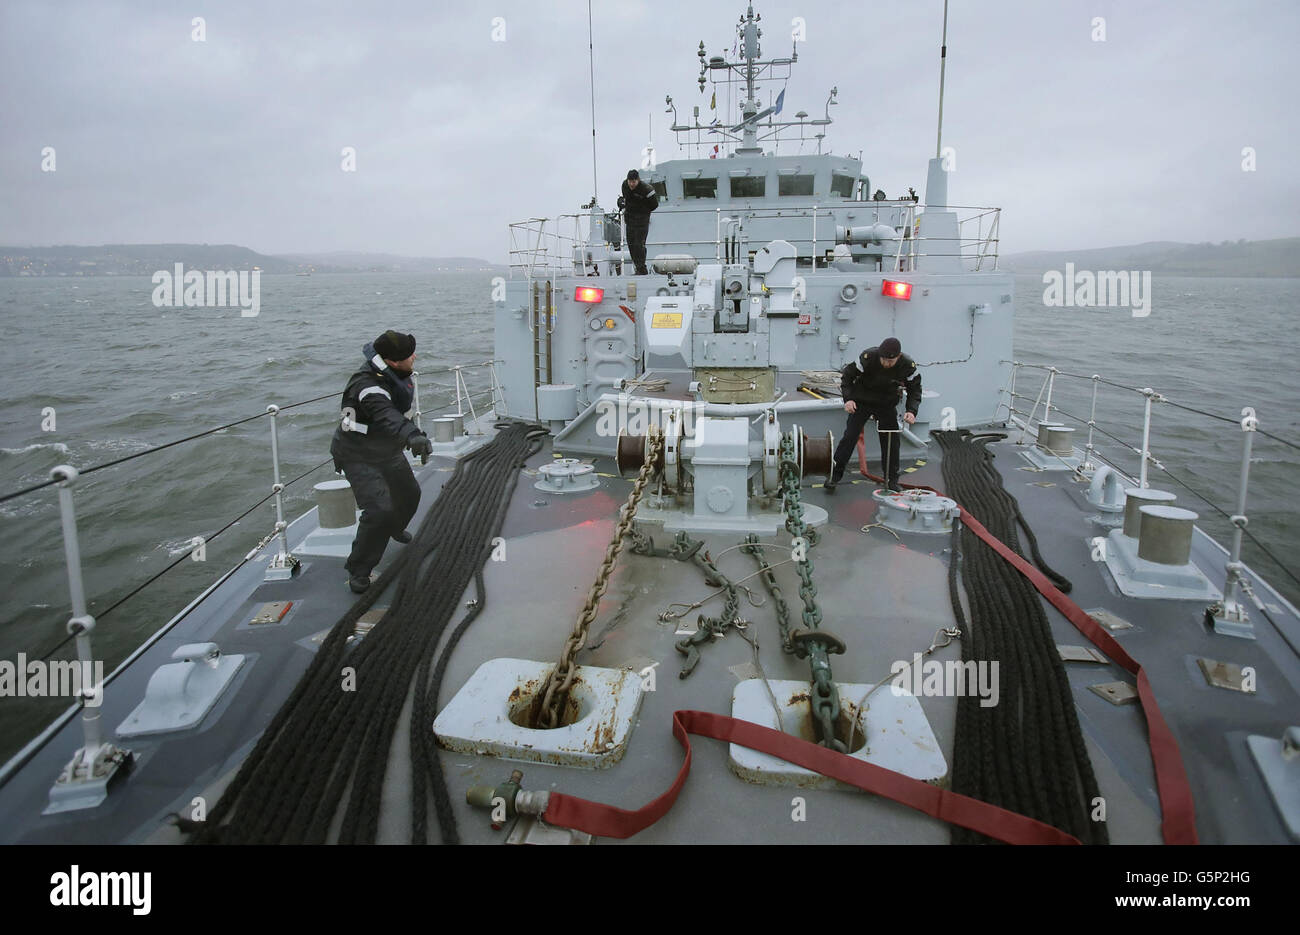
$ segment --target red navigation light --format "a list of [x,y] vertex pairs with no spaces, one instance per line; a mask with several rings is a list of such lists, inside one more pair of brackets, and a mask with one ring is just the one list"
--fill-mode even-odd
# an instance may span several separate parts
[[604,290],[599,288],[584,286],[580,286],[576,288],[574,297],[576,301],[587,303],[599,303],[603,300]]
[[883,280],[881,288],[882,294],[888,297],[896,298],[906,300],[910,300],[912,289],[912,284],[898,281]]

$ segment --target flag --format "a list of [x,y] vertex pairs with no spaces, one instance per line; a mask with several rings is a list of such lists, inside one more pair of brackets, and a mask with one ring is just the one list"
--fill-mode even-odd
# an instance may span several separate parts
[[719,150],[719,145],[715,144],[709,158],[713,159],[717,157]]
[[716,89],[712,95],[711,99],[710,108],[716,111]]
[[742,130],[747,123],[756,122],[761,120],[771,115],[779,114],[783,106],[783,101],[785,90],[783,87],[774,106],[766,109],[758,113],[751,118],[732,128],[732,132],[738,132]]

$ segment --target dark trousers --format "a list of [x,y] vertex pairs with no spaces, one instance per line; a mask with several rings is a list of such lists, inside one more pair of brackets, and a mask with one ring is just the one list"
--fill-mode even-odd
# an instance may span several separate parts
[[649,275],[646,266],[646,249],[645,245],[648,234],[649,224],[649,218],[640,220],[628,216],[626,223],[628,248],[635,267],[636,275]]
[[852,456],[858,438],[862,432],[868,419],[875,418],[884,474],[886,481],[897,481],[899,474],[899,450],[901,446],[901,434],[896,431],[888,432],[883,430],[897,430],[899,426],[896,407],[885,404],[874,406],[857,401],[855,413],[848,413],[845,432],[834,453],[834,463],[837,468],[843,468]]
[[421,490],[405,457],[400,452],[393,459],[383,462],[346,461],[340,463],[362,513],[356,538],[345,567],[351,576],[368,576],[381,559],[391,535],[403,531],[416,511],[420,500]]

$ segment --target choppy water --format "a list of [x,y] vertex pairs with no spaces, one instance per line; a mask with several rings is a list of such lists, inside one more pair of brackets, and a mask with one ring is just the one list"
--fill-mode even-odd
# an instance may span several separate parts
[[[417,334],[418,370],[483,361],[492,354],[491,273],[262,277],[261,315],[244,319],[237,309],[154,308],[147,278],[0,279],[0,364],[5,403],[0,413],[0,494],[42,481],[56,464],[92,465],[291,402],[341,391],[365,341],[390,326]],[[1017,281],[1016,358],[1156,389],[1178,401],[1234,418],[1249,404],[1269,432],[1300,441],[1300,385],[1294,317],[1300,281],[1156,277],[1151,317],[1136,320],[1124,309],[1043,308],[1041,280],[1023,275]],[[259,420],[85,477],[74,486],[90,613],[97,614],[266,494],[271,484],[268,419]],[[63,639],[69,609],[57,498],[53,488],[0,505],[0,659],[43,653]],[[110,669],[248,551],[275,522],[271,503],[207,546],[206,562],[186,561],[101,621],[94,643]],[[1242,431],[1167,407],[1157,408],[1151,447],[1171,471],[1230,511],[1234,508]],[[1250,529],[1286,561],[1300,551],[1300,510],[1294,497],[1299,452],[1258,437],[1251,476]],[[280,446],[284,477],[293,477],[326,459],[338,403],[332,398],[281,415]],[[0,760],[66,704],[62,699],[34,707],[0,701]],[[1100,424],[1128,443],[1141,442],[1142,399],[1107,390],[1097,405]],[[1086,419],[1091,383],[1059,379],[1053,401]],[[311,507],[311,483],[330,477],[328,466],[286,492],[286,517],[291,518]],[[1247,543],[1246,559],[1296,602],[1300,588]],[[1184,493],[1179,502],[1201,512],[1206,528],[1226,543],[1228,524]],[[1137,458],[1103,437],[1096,440],[1103,453],[1133,470]],[[424,382],[421,401],[426,411],[452,398]],[[1017,391],[1035,394],[1042,377],[1025,371]],[[41,431],[45,408],[54,408],[57,432]]]

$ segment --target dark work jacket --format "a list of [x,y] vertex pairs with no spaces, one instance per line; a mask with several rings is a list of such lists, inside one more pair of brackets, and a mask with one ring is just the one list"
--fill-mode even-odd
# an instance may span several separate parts
[[906,389],[906,410],[916,416],[921,400],[921,377],[916,364],[908,355],[903,354],[892,368],[885,368],[879,361],[878,348],[872,347],[862,352],[856,362],[846,365],[841,372],[841,395],[845,401],[852,400],[869,406],[896,405],[902,389]]
[[648,224],[650,215],[658,206],[658,195],[654,188],[645,180],[641,178],[635,191],[630,190],[627,179],[622,183],[622,197],[626,203],[624,208],[626,219],[629,224],[641,223]]
[[344,461],[380,462],[390,460],[404,449],[415,436],[423,434],[414,422],[403,415],[412,407],[414,387],[411,378],[401,378],[389,368],[375,351],[371,343],[363,348],[366,364],[351,376],[342,396],[340,424],[334,434],[330,450],[337,468]]

